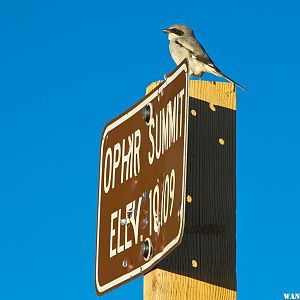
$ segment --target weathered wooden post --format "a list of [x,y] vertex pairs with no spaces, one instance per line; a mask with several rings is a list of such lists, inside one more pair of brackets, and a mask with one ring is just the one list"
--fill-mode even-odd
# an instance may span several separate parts
[[[144,300],[219,300],[236,299],[236,240],[235,236],[236,184],[235,139],[236,129],[236,93],[234,85],[230,83],[212,82],[197,80],[190,80],[189,129],[187,161],[186,207],[185,214],[185,225],[182,243],[167,257],[158,264],[156,268],[144,276]],[[147,93],[159,83],[155,82],[147,88]]]

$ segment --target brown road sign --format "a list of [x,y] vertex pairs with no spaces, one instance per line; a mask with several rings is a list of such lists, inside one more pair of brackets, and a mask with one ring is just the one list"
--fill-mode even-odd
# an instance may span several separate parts
[[183,232],[185,207],[186,163],[188,120],[188,64],[184,61],[155,89],[127,111],[107,124],[104,130],[101,142],[98,215],[97,230],[96,268],[95,272],[96,290],[100,295],[115,287],[132,279],[148,271],[164,257],[180,244]]

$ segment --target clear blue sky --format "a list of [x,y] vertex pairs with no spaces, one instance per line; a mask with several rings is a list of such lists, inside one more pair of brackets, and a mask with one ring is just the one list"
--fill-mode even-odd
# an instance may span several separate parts
[[[0,5],[0,138],[0,186],[0,299],[29,299],[97,299],[94,287],[94,268],[99,144],[104,124],[129,107],[144,95],[145,88],[150,82],[160,79],[175,67],[168,51],[168,41],[160,30],[174,23],[183,22],[191,26],[219,68],[246,87],[250,93],[238,92],[237,134],[237,267],[239,300],[283,299],[282,292],[300,292],[299,218],[300,208],[300,190],[299,186],[300,157],[299,118],[300,100],[298,88],[300,61],[299,25],[300,5],[299,0],[273,1],[170,1],[2,1]],[[106,295],[101,299],[142,299],[142,277]]]

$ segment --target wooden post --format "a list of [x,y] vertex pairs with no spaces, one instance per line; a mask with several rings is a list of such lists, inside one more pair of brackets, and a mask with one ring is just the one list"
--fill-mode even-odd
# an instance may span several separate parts
[[[236,94],[234,85],[230,83],[216,82],[210,82],[199,80],[190,80],[190,106],[188,152],[185,228],[182,243],[170,255],[160,262],[156,268],[144,276],[144,300],[232,300],[236,299],[235,242],[235,126]],[[160,82],[154,82],[147,89],[147,93],[160,83]]]

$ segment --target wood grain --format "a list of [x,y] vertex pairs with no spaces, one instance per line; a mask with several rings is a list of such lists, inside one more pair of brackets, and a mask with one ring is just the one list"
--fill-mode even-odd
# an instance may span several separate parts
[[[199,80],[189,80],[190,90],[189,92],[191,97],[216,105],[226,108],[236,110],[236,91],[234,83],[223,82],[219,82]],[[150,84],[146,89],[146,93],[148,93],[155,88],[158,84],[163,81],[157,81]]]
[[159,300],[171,300],[175,299],[204,300],[236,300],[236,292],[232,290],[220,287],[203,282],[186,276],[179,275],[174,273],[159,269],[155,269],[144,276],[144,299]]

